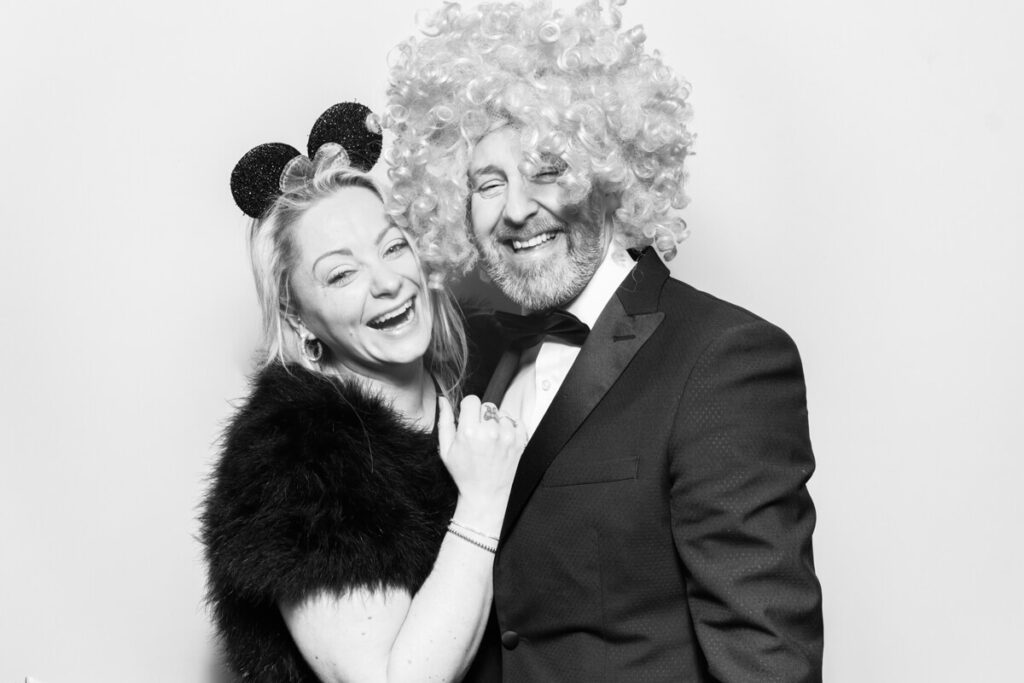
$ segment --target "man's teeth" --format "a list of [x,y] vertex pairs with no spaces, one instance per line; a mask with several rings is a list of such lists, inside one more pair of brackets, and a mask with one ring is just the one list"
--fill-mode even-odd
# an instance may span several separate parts
[[389,321],[402,315],[409,311],[413,305],[413,301],[410,299],[405,305],[391,312],[378,317],[372,320],[370,324],[378,327],[386,325]]
[[554,239],[557,233],[553,232],[549,232],[545,233],[542,233],[526,241],[512,240],[511,244],[512,244],[514,250],[518,251],[523,249],[535,247],[550,240]]

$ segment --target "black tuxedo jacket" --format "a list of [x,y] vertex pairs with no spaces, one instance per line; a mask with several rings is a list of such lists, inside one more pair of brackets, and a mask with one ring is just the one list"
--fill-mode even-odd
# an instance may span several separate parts
[[[814,571],[811,540],[816,515],[805,485],[815,466],[808,434],[804,379],[797,348],[784,332],[753,314],[675,281],[654,251],[647,250],[600,315],[580,354],[524,451],[511,492],[494,569],[495,608],[491,628],[469,680],[496,680],[499,665],[503,681],[651,681],[818,681],[821,677],[822,641],[821,590]],[[507,351],[498,361],[484,398],[499,403],[518,365],[518,355]]]

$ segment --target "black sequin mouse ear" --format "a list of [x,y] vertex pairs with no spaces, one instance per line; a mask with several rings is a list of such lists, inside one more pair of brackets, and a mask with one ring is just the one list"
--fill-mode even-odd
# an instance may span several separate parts
[[332,106],[319,117],[312,129],[309,137],[307,149],[310,159],[314,158],[322,145],[335,142],[343,147],[352,166],[366,173],[378,162],[382,148],[382,130],[378,119],[368,107],[356,102],[346,102]]
[[231,189],[234,200],[241,210],[250,217],[260,218],[273,201],[280,195],[282,173],[292,160],[302,155],[295,148],[283,143],[268,143],[257,146],[245,154],[236,165],[231,174]]

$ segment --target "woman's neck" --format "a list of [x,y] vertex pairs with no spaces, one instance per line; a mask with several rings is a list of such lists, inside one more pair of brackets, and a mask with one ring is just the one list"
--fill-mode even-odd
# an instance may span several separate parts
[[416,363],[392,373],[369,376],[343,368],[340,374],[357,377],[389,403],[401,415],[412,424],[427,429],[432,429],[435,420],[436,398],[435,386],[429,373],[422,363]]

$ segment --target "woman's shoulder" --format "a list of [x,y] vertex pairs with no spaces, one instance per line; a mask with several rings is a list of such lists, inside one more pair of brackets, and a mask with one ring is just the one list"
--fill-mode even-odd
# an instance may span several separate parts
[[[224,570],[235,577],[230,580],[259,593],[270,591],[279,598],[296,596],[312,585],[329,586],[344,583],[367,585],[393,575],[401,576],[404,586],[411,579],[393,568],[381,569],[379,557],[390,557],[399,545],[395,530],[407,527],[434,503],[419,489],[443,488],[445,474],[430,435],[410,429],[381,398],[367,394],[353,383],[320,375],[301,367],[275,365],[263,369],[253,377],[250,394],[229,423],[204,503],[203,534],[212,571]],[[346,557],[342,572],[327,571],[324,557]]]
[[385,451],[421,448],[428,437],[411,428],[384,399],[369,392],[356,381],[323,375],[296,364],[271,364],[253,376],[248,396],[230,420],[224,434],[224,457],[231,457],[241,451],[240,457],[252,458],[255,453],[267,453],[279,464],[290,465],[310,459],[318,460],[352,451],[358,453],[381,444]]
[[382,398],[369,394],[354,382],[325,376],[296,365],[276,365],[266,367],[252,378],[251,392],[225,428],[220,457],[213,472],[209,501],[211,505],[243,509],[263,508],[269,504],[294,508],[318,505],[322,499],[352,508],[373,507],[384,491],[405,487],[405,479],[418,469],[429,468],[429,458],[436,455],[431,435],[412,429]]
[[267,428],[278,429],[289,421],[305,421],[309,418],[329,415],[332,421],[348,422],[365,415],[389,416],[391,411],[379,398],[365,392],[353,381],[347,381],[310,370],[298,364],[272,363],[261,369],[251,377],[249,394],[229,424],[266,423]]

